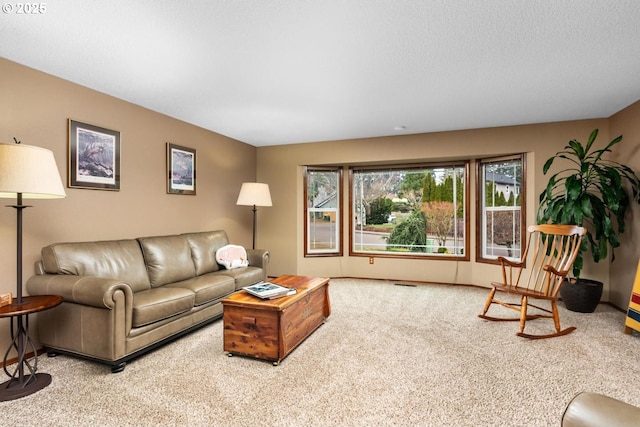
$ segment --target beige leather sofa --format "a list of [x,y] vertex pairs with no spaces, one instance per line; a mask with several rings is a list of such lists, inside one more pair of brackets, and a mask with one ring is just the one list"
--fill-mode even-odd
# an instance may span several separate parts
[[269,253],[264,250],[247,250],[249,266],[227,270],[216,262],[216,250],[230,243],[224,230],[122,240],[52,244],[42,249],[42,260],[36,264],[36,274],[26,282],[29,295],[48,294],[62,295],[64,301],[60,306],[38,313],[37,321],[39,342],[51,357],[59,353],[70,354],[109,364],[113,373],[122,371],[127,361],[145,352],[220,318],[222,314],[221,299],[242,287],[265,280]]
[[640,426],[640,408],[631,405],[615,399],[600,394],[587,392],[582,392],[573,398],[566,408],[562,418],[562,427],[636,427]]

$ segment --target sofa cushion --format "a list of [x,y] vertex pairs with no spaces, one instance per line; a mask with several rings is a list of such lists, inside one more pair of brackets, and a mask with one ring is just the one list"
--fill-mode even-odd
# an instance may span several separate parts
[[222,230],[213,231],[190,233],[185,233],[184,235],[189,243],[192,253],[192,257],[196,270],[196,275],[201,275],[219,270],[220,267],[215,258],[217,249],[228,244],[228,240],[226,232]]
[[216,254],[216,258],[217,262],[224,266],[228,270],[241,267],[245,267],[249,265],[247,254],[245,248],[241,246],[229,244],[222,247],[217,250]]
[[134,293],[133,302],[132,327],[138,327],[177,315],[191,310],[194,305],[195,297],[195,293],[185,288],[167,287],[165,286]]
[[230,276],[234,278],[235,284],[236,289],[251,285],[261,281],[265,279],[264,270],[257,267],[250,266],[229,270],[221,270],[211,274],[218,274],[226,276]]
[[136,240],[124,240],[89,242],[61,243],[52,244],[42,249],[42,262],[45,272],[49,274],[66,274],[118,279],[130,285],[134,292],[145,290],[151,287],[140,246]]
[[196,277],[179,282],[166,285],[166,287],[174,287],[188,289],[195,294],[195,306],[207,303],[226,296],[235,291],[235,280],[231,277],[223,275],[209,273],[204,275]]
[[195,267],[191,255],[191,250],[186,237],[179,235],[174,235],[170,236],[161,236],[138,238],[146,262],[150,282],[152,287],[162,286],[166,284],[181,281],[195,276]]

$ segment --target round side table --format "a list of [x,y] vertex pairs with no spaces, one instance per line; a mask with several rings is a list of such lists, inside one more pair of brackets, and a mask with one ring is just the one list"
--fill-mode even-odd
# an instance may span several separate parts
[[[9,317],[11,321],[10,327],[12,341],[4,356],[3,363],[5,373],[11,378],[0,385],[0,401],[8,401],[27,396],[48,386],[51,382],[51,375],[44,373],[37,373],[37,363],[38,359],[37,350],[29,335],[28,315],[34,313],[52,308],[62,303],[62,297],[55,295],[39,295],[35,296],[23,296],[20,301],[15,300],[10,304],[0,308],[0,317]],[[13,348],[17,351],[18,359],[13,372],[8,371],[7,362],[9,353]],[[26,354],[29,349],[34,353],[33,360],[27,360]]]

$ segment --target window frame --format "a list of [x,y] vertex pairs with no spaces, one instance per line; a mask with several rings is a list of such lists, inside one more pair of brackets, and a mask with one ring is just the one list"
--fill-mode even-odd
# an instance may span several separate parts
[[[349,166],[348,172],[349,176],[349,256],[360,257],[392,258],[403,259],[417,259],[451,261],[470,261],[470,222],[471,218],[470,205],[470,194],[471,190],[470,185],[470,159],[461,159],[457,161],[413,163],[384,165],[355,165]],[[463,182],[463,217],[464,223],[462,227],[463,237],[463,253],[458,255],[454,254],[437,254],[429,253],[421,254],[417,252],[406,253],[379,251],[354,251],[354,228],[355,224],[354,199],[354,175],[356,171],[360,171],[365,172],[369,171],[427,169],[444,168],[448,167],[461,167],[464,173]]]
[[[483,232],[485,225],[484,195],[485,187],[483,168],[486,165],[512,160],[521,160],[521,180],[519,193],[520,199],[520,210],[521,214],[520,223],[520,245],[521,251],[525,249],[526,241],[527,213],[526,208],[526,200],[527,184],[526,180],[527,170],[527,158],[526,153],[516,153],[508,155],[478,159],[476,161],[476,220],[476,263],[501,264],[497,257],[485,257],[485,251],[486,243]],[[521,257],[511,257],[512,260],[519,261]]]
[[[344,253],[344,231],[342,230],[343,206],[343,167],[308,166],[303,166],[303,191],[304,231],[304,257],[341,257]],[[308,194],[309,172],[335,172],[338,174],[337,181],[337,191],[336,200],[337,204],[335,220],[336,224],[336,240],[337,248],[334,250],[312,250],[308,239],[310,238],[309,231],[309,217]]]

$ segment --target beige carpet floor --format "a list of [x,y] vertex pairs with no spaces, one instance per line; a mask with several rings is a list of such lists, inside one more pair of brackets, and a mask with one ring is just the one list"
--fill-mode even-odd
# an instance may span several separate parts
[[[624,314],[602,304],[593,315],[561,311],[562,324],[579,328],[568,336],[546,340],[526,340],[515,336],[517,323],[485,321],[477,317],[488,292],[482,288],[436,285],[399,286],[387,281],[335,279],[330,284],[332,314],[323,325],[276,368],[267,362],[239,357],[227,357],[222,349],[222,324],[221,320],[129,363],[123,373],[111,374],[107,366],[65,356],[40,358],[40,371],[52,374],[53,384],[40,392],[15,401],[0,403],[2,425],[77,426],[516,426],[558,426],[564,407],[576,393],[584,390],[606,394],[640,407],[640,335],[623,335]],[[536,320],[531,331],[549,330],[550,320]]]

